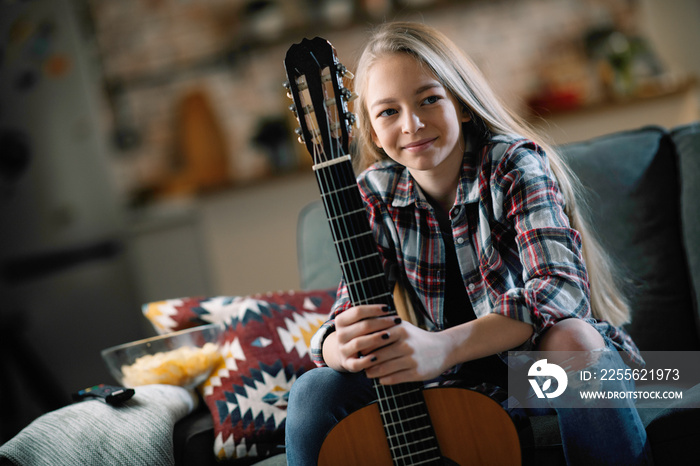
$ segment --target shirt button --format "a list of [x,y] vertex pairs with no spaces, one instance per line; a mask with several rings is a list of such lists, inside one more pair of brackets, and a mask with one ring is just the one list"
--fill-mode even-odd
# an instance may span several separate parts
[[465,240],[463,239],[465,238],[460,237],[457,239],[457,243],[461,245],[462,244],[463,244]]
[[475,284],[474,283],[470,283],[468,286],[468,290],[470,291],[474,291],[475,287]]

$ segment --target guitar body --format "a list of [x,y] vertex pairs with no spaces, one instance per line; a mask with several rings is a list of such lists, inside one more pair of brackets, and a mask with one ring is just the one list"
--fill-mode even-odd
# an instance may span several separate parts
[[[520,445],[516,429],[507,413],[492,399],[475,391],[459,388],[431,388],[423,391],[424,396],[443,457],[447,460],[444,464],[473,465],[521,465]],[[374,403],[351,414],[332,429],[324,441],[319,457],[319,466],[394,465],[381,420],[378,404]]]

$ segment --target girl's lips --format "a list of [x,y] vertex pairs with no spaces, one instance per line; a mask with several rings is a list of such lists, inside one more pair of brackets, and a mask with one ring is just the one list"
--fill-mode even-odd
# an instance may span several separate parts
[[419,151],[430,146],[437,138],[428,138],[409,143],[404,146],[404,150],[415,151]]

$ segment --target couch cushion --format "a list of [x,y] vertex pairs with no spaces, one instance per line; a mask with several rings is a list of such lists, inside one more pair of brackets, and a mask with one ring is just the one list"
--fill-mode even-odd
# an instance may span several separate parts
[[602,243],[612,255],[627,279],[633,319],[626,327],[641,350],[695,350],[700,348],[680,219],[680,188],[677,157],[670,136],[661,128],[649,127],[638,130],[622,132],[562,147],[562,151],[587,191],[589,208],[593,225]]
[[[672,137],[676,145],[680,163],[681,183],[681,212],[683,228],[684,242],[688,256],[688,262],[691,273],[695,295],[696,311],[700,311],[698,304],[700,293],[700,186],[698,179],[700,175],[700,121],[692,124],[681,126],[672,130]],[[700,314],[696,316],[700,319]]]
[[333,241],[329,224],[324,209],[322,201],[318,200],[309,204],[300,212],[297,230],[297,246],[298,262],[301,284],[301,288],[306,290],[319,289],[324,289],[338,286],[342,276],[342,272]]
[[[221,350],[224,360],[200,388],[211,415],[212,435],[196,436],[205,440],[214,438],[210,447],[219,459],[251,457],[263,458],[278,452],[278,445],[283,444],[287,396],[293,382],[304,372],[315,367],[310,358],[309,351],[310,338],[326,319],[336,296],[334,289],[302,292],[274,293],[244,297],[225,297],[172,299],[144,305],[143,311],[159,332],[163,333],[212,322],[222,322],[226,325],[225,342]],[[178,454],[186,456],[190,453],[185,451]]]
[[700,389],[699,384],[683,392],[684,396],[682,400],[678,400],[665,409],[644,408],[644,402],[637,405],[642,409],[638,410],[645,425],[649,440],[652,446],[653,453],[656,464],[687,464],[689,452],[693,451],[693,446],[700,442]]

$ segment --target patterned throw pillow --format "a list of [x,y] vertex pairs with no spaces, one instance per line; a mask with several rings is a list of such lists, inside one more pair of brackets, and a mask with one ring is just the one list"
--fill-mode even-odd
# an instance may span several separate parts
[[273,453],[276,447],[284,442],[284,430],[288,394],[292,384],[305,371],[315,367],[310,358],[309,347],[311,337],[326,319],[335,298],[336,289],[305,292],[274,293],[244,297],[185,298],[150,303],[143,306],[143,312],[160,334],[214,322],[225,322],[225,342],[222,348],[223,361],[199,389],[211,412],[215,431],[214,452],[219,459],[239,458],[249,456],[265,457]]

